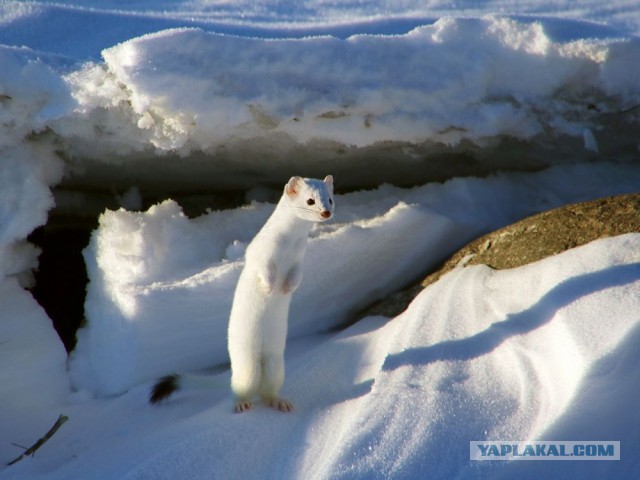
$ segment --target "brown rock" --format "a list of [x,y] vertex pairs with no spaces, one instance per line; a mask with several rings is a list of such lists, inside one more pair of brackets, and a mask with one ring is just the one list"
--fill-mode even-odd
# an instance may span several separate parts
[[393,317],[404,311],[423,288],[437,281],[440,277],[459,265],[484,264],[495,269],[505,269],[519,267],[588,243],[596,239],[640,231],[640,192],[569,205],[535,215],[481,237],[468,244],[452,256],[436,271],[430,274],[419,284],[392,295],[366,312],[370,315],[381,315]]

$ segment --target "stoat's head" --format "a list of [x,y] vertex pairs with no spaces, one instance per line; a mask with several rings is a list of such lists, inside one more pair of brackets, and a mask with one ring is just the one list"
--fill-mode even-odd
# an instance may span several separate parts
[[284,200],[297,217],[310,221],[319,222],[325,221],[332,218],[334,210],[333,189],[333,177],[329,175],[322,180],[297,177],[292,177],[286,185],[284,189]]

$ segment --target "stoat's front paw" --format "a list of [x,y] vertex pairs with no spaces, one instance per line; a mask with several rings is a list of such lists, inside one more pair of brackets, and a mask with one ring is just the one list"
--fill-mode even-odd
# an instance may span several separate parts
[[275,278],[271,279],[265,276],[261,275],[259,275],[259,284],[262,290],[267,294],[272,294],[275,288]]
[[286,294],[292,293],[300,286],[302,279],[302,269],[300,265],[296,265],[289,271],[285,279],[283,286],[283,293]]
[[268,294],[272,294],[274,292],[277,279],[277,275],[276,270],[274,265],[270,263],[266,271],[259,273],[258,278],[264,292]]
[[263,281],[262,283],[261,281],[261,285],[263,292],[270,295],[273,293],[274,289],[272,285],[268,283]]
[[292,286],[285,282],[282,287],[282,293],[286,295],[287,294],[293,293],[294,289],[295,291],[296,286]]

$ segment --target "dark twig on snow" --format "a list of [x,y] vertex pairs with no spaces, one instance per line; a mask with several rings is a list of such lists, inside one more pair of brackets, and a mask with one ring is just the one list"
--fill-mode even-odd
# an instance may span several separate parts
[[26,456],[33,456],[37,450],[43,446],[58,430],[69,418],[64,415],[60,415],[54,424],[46,434],[34,443],[31,447],[27,448],[23,454],[8,463],[8,465],[12,465],[20,461]]

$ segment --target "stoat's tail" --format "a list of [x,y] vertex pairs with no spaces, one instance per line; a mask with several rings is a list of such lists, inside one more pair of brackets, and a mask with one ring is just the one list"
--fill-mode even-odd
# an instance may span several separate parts
[[204,376],[171,374],[161,378],[155,383],[150,392],[149,401],[153,405],[167,399],[174,393],[181,390],[202,389],[216,389],[224,387],[212,377]]

